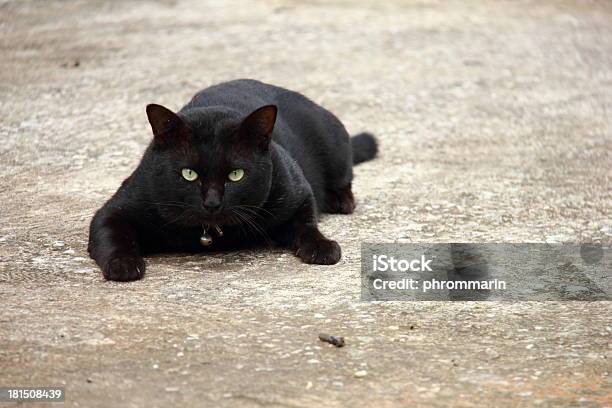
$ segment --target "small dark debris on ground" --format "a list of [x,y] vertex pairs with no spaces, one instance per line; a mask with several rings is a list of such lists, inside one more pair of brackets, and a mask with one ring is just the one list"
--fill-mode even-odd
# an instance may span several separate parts
[[321,341],[326,342],[333,345],[337,347],[343,347],[345,344],[344,337],[337,336],[333,336],[325,333],[321,333],[320,335],[319,333],[319,338]]
[[80,66],[80,64],[81,64],[79,59],[75,59],[75,60],[61,64],[62,67],[65,68],[76,68]]

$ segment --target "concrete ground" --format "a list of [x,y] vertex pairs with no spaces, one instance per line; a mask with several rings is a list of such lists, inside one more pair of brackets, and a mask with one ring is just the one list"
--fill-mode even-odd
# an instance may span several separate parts
[[[318,1],[273,0],[265,2],[167,0],[155,2],[49,1],[0,1],[0,385],[65,385],[67,406],[90,407],[249,406],[310,407],[315,406],[612,407],[610,374],[611,302],[464,302],[361,303],[359,299],[360,242],[610,242],[612,231],[610,170],[612,162],[612,3],[608,1]],[[344,259],[336,266],[306,266],[285,251],[247,251],[209,256],[168,255],[151,258],[145,280],[127,284],[105,282],[86,252],[87,228],[92,214],[132,171],[151,136],[143,107],[154,101],[178,110],[199,88],[237,77],[256,78],[303,92],[338,115],[352,133],[367,129],[380,136],[381,156],[357,168],[354,188],[359,205],[354,216],[325,216],[321,230],[341,243]],[[316,339],[319,331],[345,336],[347,345],[339,350]]]

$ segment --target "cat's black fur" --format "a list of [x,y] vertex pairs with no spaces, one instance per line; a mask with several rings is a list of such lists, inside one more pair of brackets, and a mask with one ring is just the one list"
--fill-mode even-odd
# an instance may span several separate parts
[[[189,252],[232,249],[265,242],[291,247],[305,263],[336,264],[342,255],[339,245],[323,236],[316,226],[318,212],[351,213],[355,206],[351,188],[353,164],[372,159],[378,151],[374,137],[365,133],[350,138],[341,122],[331,113],[298,93],[252,80],[237,80],[210,87],[200,92],[176,114],[159,105],[147,105],[147,113],[154,136],[139,165],[107,203],[97,211],[91,223],[88,251],[101,269],[106,280],[129,281],[141,278],[145,270],[143,255],[159,252]],[[211,227],[212,244],[205,248],[199,241],[204,226],[221,226],[223,236],[218,236]],[[188,181],[180,175],[183,168],[194,169],[200,176],[194,181]],[[234,169],[244,169],[244,177],[238,182],[228,181],[228,174]]]

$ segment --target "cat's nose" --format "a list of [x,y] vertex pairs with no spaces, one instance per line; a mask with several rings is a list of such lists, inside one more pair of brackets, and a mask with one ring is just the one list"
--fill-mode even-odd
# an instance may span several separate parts
[[220,194],[217,190],[211,189],[206,193],[203,204],[204,209],[210,213],[216,213],[220,211],[222,198]]

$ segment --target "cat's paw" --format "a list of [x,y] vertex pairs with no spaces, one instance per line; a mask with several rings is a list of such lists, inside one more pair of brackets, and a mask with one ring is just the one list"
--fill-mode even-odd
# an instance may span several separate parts
[[355,202],[353,194],[351,190],[351,184],[349,184],[342,189],[330,191],[328,191],[325,199],[324,208],[325,211],[330,213],[349,214],[353,214],[355,207]]
[[296,249],[296,254],[303,262],[311,264],[321,264],[328,265],[335,264],[341,259],[341,249],[337,242],[323,238],[323,239],[306,240]]
[[140,279],[144,276],[145,268],[145,263],[143,258],[139,256],[122,256],[118,257],[112,258],[103,269],[103,275],[105,279],[115,281],[132,281]]

